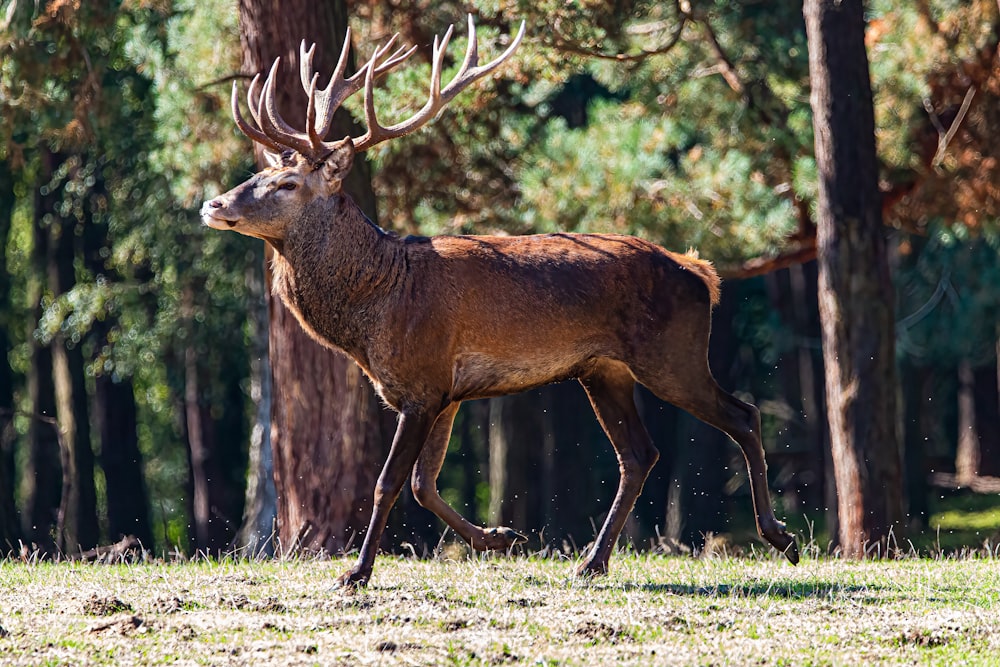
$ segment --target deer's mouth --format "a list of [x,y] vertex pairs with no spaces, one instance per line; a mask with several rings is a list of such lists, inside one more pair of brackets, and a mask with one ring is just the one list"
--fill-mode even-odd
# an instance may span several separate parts
[[231,229],[237,225],[240,219],[227,216],[225,208],[213,206],[208,202],[205,203],[200,211],[203,224],[209,227],[217,229]]
[[221,217],[216,215],[206,214],[202,214],[202,221],[205,226],[216,229],[231,229],[235,227],[238,221]]

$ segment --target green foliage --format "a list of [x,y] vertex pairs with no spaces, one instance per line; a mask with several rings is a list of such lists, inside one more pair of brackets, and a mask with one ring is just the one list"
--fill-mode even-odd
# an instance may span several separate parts
[[[528,22],[528,42],[499,78],[461,96],[437,122],[417,135],[378,149],[375,187],[384,205],[380,214],[385,225],[428,233],[461,232],[618,231],[645,236],[674,248],[698,247],[702,255],[725,264],[778,251],[797,224],[796,197],[812,198],[815,187],[798,173],[809,165],[812,145],[807,96],[803,88],[806,69],[803,24],[799,10],[762,11],[755,5],[699,9],[688,16],[672,3],[631,3],[625,8],[601,3],[482,3],[480,44],[490,44],[493,21],[512,26],[523,16]],[[421,67],[390,76],[377,102],[387,105],[387,117],[399,118],[402,100],[412,109],[423,100],[426,78]],[[701,36],[714,30],[748,90],[763,90],[747,101],[728,88],[723,78],[705,70],[718,55],[708,50]],[[615,53],[641,57],[615,61]],[[422,30],[444,29],[428,21]]]
[[939,224],[932,228],[928,238],[906,244],[907,253],[897,273],[899,283],[898,324],[899,352],[912,357],[923,365],[957,364],[961,360],[968,360],[974,367],[992,363],[996,356],[997,325],[1000,320],[1000,295],[995,287],[1000,283],[1000,242],[992,235],[971,237],[967,229]]
[[[246,423],[248,370],[247,273],[263,261],[256,241],[203,230],[196,213],[201,202],[232,186],[252,170],[252,150],[228,117],[229,78],[239,68],[237,15],[231,2],[182,0],[35,3],[9,0],[0,11],[0,157],[14,176],[14,211],[6,255],[11,291],[1,319],[9,328],[19,404],[25,408],[31,343],[63,335],[86,350],[89,373],[133,381],[139,409],[139,436],[155,510],[169,545],[185,541],[184,358],[189,349],[197,359],[202,402],[219,424]],[[434,233],[618,232],[639,235],[681,251],[693,247],[723,268],[782,251],[790,235],[809,227],[819,176],[813,156],[805,33],[799,4],[705,0],[694,2],[567,3],[560,0],[484,0],[474,3],[483,60],[503,49],[522,18],[528,23],[526,43],[501,72],[462,94],[427,129],[372,150],[380,223],[400,231]],[[961,99],[933,97],[995,38],[996,8],[993,1],[931,0],[910,5],[876,0],[870,3],[869,51],[876,99],[880,156],[889,182],[926,174],[927,102],[941,114]],[[999,305],[996,221],[989,213],[975,214],[973,223],[942,208],[911,212],[903,221],[931,233],[909,255],[901,253],[898,273],[901,352],[937,364],[993,361]],[[375,90],[381,121],[396,122],[420,106],[427,95],[429,36],[457,23],[444,79],[455,73],[465,47],[463,2],[420,3],[416,12],[389,1],[352,1],[355,41],[363,60],[381,36],[397,29],[419,52]],[[784,389],[771,373],[781,354],[793,347],[760,282],[739,287],[742,301],[731,323],[748,377],[740,390],[779,400]],[[87,248],[75,263],[76,287],[54,295],[31,260],[36,195],[54,196],[54,210],[44,227],[64,226]],[[959,160],[953,156],[933,173],[946,186]],[[985,112],[978,110],[976,133],[992,137]],[[52,178],[42,178],[45,155],[58,157]],[[479,508],[486,508],[488,490],[482,481],[474,490]],[[241,460],[237,455],[230,473],[242,477]],[[359,119],[361,99],[346,104]],[[947,186],[927,195],[948,200]],[[461,479],[447,467],[444,480]]]
[[713,147],[706,150],[679,124],[667,118],[653,120],[636,106],[599,101],[590,110],[592,120],[584,129],[568,130],[557,120],[536,153],[526,157],[519,180],[523,194],[517,210],[528,227],[541,231],[617,232],[647,236],[672,248],[696,247],[705,255],[722,261],[755,256],[780,246],[793,218],[788,204],[767,187],[748,155],[734,150],[719,154]]
[[[184,541],[185,511],[183,501],[187,467],[182,423],[176,410],[183,397],[184,379],[177,366],[188,346],[196,349],[203,396],[215,419],[235,409],[243,422],[244,405],[232,405],[231,387],[245,384],[248,373],[246,330],[246,269],[261,262],[258,251],[234,236],[204,233],[196,211],[202,198],[228,188],[247,169],[251,155],[241,149],[231,125],[219,112],[228,96],[227,86],[210,83],[234,70],[234,51],[225,41],[198,39],[199,34],[229,32],[235,42],[235,14],[223,3],[156,3],[54,3],[34,10],[41,13],[0,37],[0,48],[7,54],[0,69],[0,106],[4,106],[3,150],[18,171],[18,215],[7,251],[15,277],[13,307],[27,320],[40,283],[29,264],[33,190],[55,198],[53,220],[84,239],[85,254],[76,261],[76,286],[65,294],[41,296],[44,310],[33,336],[44,344],[58,333],[87,349],[88,373],[133,381],[139,413],[139,437],[156,514],[166,513],[153,523],[168,525],[165,547]],[[49,182],[39,182],[39,160],[45,151],[57,155],[55,172]],[[21,372],[26,372],[29,339],[21,338],[12,356]],[[230,473],[238,483],[243,477],[238,458]]]

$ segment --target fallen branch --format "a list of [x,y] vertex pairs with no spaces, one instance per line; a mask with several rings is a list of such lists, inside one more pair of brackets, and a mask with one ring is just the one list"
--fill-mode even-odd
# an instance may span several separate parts
[[143,550],[140,542],[135,536],[129,535],[124,537],[116,544],[101,546],[76,554],[67,554],[67,560],[80,561],[113,562],[132,557]]
[[988,494],[1000,494],[1000,477],[984,476],[976,476],[966,479],[962,479],[957,474],[940,472],[929,475],[929,484],[934,487],[957,490],[962,489],[967,489],[975,493]]

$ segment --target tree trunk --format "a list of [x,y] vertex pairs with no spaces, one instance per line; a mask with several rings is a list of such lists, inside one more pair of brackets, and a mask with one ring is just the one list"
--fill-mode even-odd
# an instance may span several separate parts
[[27,384],[32,414],[30,418],[27,436],[28,458],[22,480],[25,509],[23,517],[23,532],[30,544],[51,556],[55,553],[55,544],[53,533],[57,524],[61,493],[61,479],[59,433],[56,419],[55,392],[53,383],[51,346],[32,342],[31,364]]
[[[822,377],[823,371],[821,355],[817,353],[819,346],[811,343],[820,340],[822,334],[819,322],[816,288],[816,262],[790,267],[790,285],[793,293],[795,332],[800,341],[796,346],[798,357],[799,382],[802,393],[803,418],[808,449],[815,463],[815,475],[811,492],[807,493],[807,506],[818,509],[830,508],[827,513],[836,516],[836,496],[831,474],[826,462],[829,455],[827,436],[829,431],[824,409],[825,399]],[[828,526],[832,532],[836,527]]]
[[[228,549],[231,535],[227,521],[227,490],[224,475],[219,462],[220,458],[216,438],[215,422],[212,417],[198,359],[194,331],[188,335],[188,345],[184,351],[184,410],[189,459],[189,499],[192,530],[188,539],[195,550],[217,555]],[[181,313],[186,326],[193,329],[194,294],[197,288],[190,285],[185,288],[182,298]]]
[[969,486],[978,473],[979,465],[979,447],[975,415],[974,374],[971,365],[968,360],[962,360],[958,367],[958,399],[957,403],[958,417],[958,433],[955,463],[956,477],[959,484]]
[[114,543],[126,536],[135,536],[146,549],[153,549],[148,495],[145,481],[142,456],[138,446],[136,405],[133,386],[130,379],[115,380],[109,373],[95,377],[94,411],[101,447],[100,460],[106,483],[108,523],[108,538]]
[[[668,497],[669,505],[667,515],[673,523],[668,522],[665,532],[668,539],[690,545],[699,550],[704,547],[706,534],[723,532],[727,525],[725,498],[726,469],[737,450],[735,443],[721,431],[685,413],[679,419],[679,432],[685,434],[673,449],[672,480]],[[739,299],[739,284],[733,281],[722,294],[721,300],[715,311],[709,346],[709,357],[713,374],[722,387],[732,388],[736,384],[733,371],[738,350],[730,325]]]
[[491,524],[509,526],[521,531],[537,531],[545,525],[540,522],[540,494],[538,490],[540,453],[544,446],[540,417],[541,389],[529,392],[489,399],[489,418],[490,496],[489,515]]
[[15,445],[13,373],[7,360],[11,349],[11,343],[8,331],[10,324],[10,293],[11,287],[6,258],[6,250],[11,226],[14,203],[14,180],[7,161],[0,162],[0,356],[0,444],[0,558],[17,547],[21,535],[15,499],[14,450]]
[[248,267],[246,275],[251,300],[249,318],[253,348],[251,356],[251,397],[256,407],[256,417],[250,440],[247,486],[242,524],[237,534],[235,546],[251,557],[274,555],[277,517],[277,502],[274,478],[273,456],[270,437],[272,396],[271,379],[271,370],[268,365],[268,314],[264,291],[263,263]]
[[929,509],[927,495],[927,481],[925,435],[924,425],[925,413],[923,401],[930,375],[927,370],[914,364],[912,358],[904,358],[900,363],[902,410],[902,433],[905,457],[907,513],[910,525],[919,530],[925,528],[929,523]]
[[465,403],[458,416],[460,429],[459,446],[461,478],[460,491],[462,502],[462,514],[473,523],[478,523],[486,509],[481,507],[478,491],[482,482],[489,482],[489,400],[480,400]]
[[[386,442],[382,432],[379,402],[357,366],[341,354],[331,352],[308,337],[292,314],[267,290],[269,305],[270,366],[272,377],[271,440],[277,498],[278,535],[282,549],[301,548],[334,552],[347,548],[356,535],[366,528],[372,505],[374,484]],[[334,70],[347,26],[347,9],[344,0],[320,3],[297,0],[279,3],[272,0],[241,0],[239,4],[244,73],[265,71],[277,55],[282,57],[282,76],[278,88],[278,106],[284,117],[305,123],[306,106],[298,75],[298,46],[301,39],[318,44],[313,67],[327,76]],[[359,158],[344,186],[364,211],[374,219],[374,199],[365,162]],[[330,135],[343,136],[352,131],[351,119],[343,110],[336,115]]]
[[[60,334],[54,339],[52,347],[52,364],[60,438],[60,457],[62,468],[62,490],[59,518],[58,546],[66,555],[96,547],[99,540],[94,472],[94,456],[91,441],[88,400],[85,377],[84,360],[79,345],[74,345]],[[59,261],[62,271],[72,271],[72,255]],[[64,240],[72,233],[64,230]]]
[[[52,377],[55,390],[56,414],[58,420],[62,487],[56,539],[58,548],[64,553],[69,554],[97,546],[99,537],[94,476],[94,457],[91,441],[88,399],[83,355],[79,341],[73,341],[60,332],[54,338],[51,345]],[[48,287],[53,296],[57,297],[70,291],[75,285],[75,264],[78,254],[76,224],[73,220],[61,219],[54,208],[62,189],[55,187],[47,194],[39,193],[36,203],[35,222],[40,234],[47,236],[46,270]],[[63,158],[43,150],[41,161],[40,184],[49,182]]]
[[[116,542],[127,536],[135,537],[147,549],[154,548],[150,519],[149,502],[142,457],[138,444],[137,411],[132,378],[119,378],[111,369],[103,369],[95,376],[92,406],[93,421],[100,447],[99,462],[104,473],[106,493],[109,541]],[[112,245],[107,222],[93,215],[99,204],[84,207],[84,230],[81,238],[84,265],[96,277],[119,282],[122,278],[108,263]],[[95,321],[92,329],[97,351],[112,345],[108,337],[116,322],[108,317]],[[109,197],[102,171],[97,169],[87,196],[95,203]]]
[[884,554],[890,537],[901,528],[902,494],[900,447],[897,432],[893,298],[881,212],[874,134],[874,116],[864,35],[864,16],[862,0],[806,0],[804,10],[808,39],[816,160],[819,173],[818,230],[819,292],[832,453],[837,484],[841,550],[847,557],[862,557],[870,553]]
[[998,386],[998,369],[997,360],[993,359],[992,363],[973,369],[974,402],[974,416],[976,427],[978,452],[976,474],[980,476],[1000,477],[1000,386]]
[[51,345],[43,345],[34,335],[35,328],[42,315],[42,302],[49,249],[49,234],[40,223],[42,208],[47,202],[39,195],[35,202],[35,216],[31,257],[32,274],[29,280],[29,290],[32,315],[26,335],[31,347],[31,361],[27,379],[27,388],[31,409],[27,438],[27,464],[22,479],[22,495],[26,501],[23,517],[23,532],[30,545],[50,555],[55,553],[54,529],[56,525],[60,503],[61,483],[59,432],[56,420],[55,391],[53,382]]

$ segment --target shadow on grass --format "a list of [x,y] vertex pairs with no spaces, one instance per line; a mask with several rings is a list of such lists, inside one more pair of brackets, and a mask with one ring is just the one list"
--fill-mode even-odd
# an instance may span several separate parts
[[879,603],[884,601],[879,594],[883,587],[869,584],[861,585],[846,585],[835,582],[797,582],[768,582],[729,584],[723,583],[705,586],[699,586],[665,583],[661,584],[653,583],[619,583],[615,584],[594,582],[588,586],[596,591],[640,591],[655,594],[669,594],[681,596],[715,598],[755,598],[766,597],[792,600],[849,598],[858,603]]

